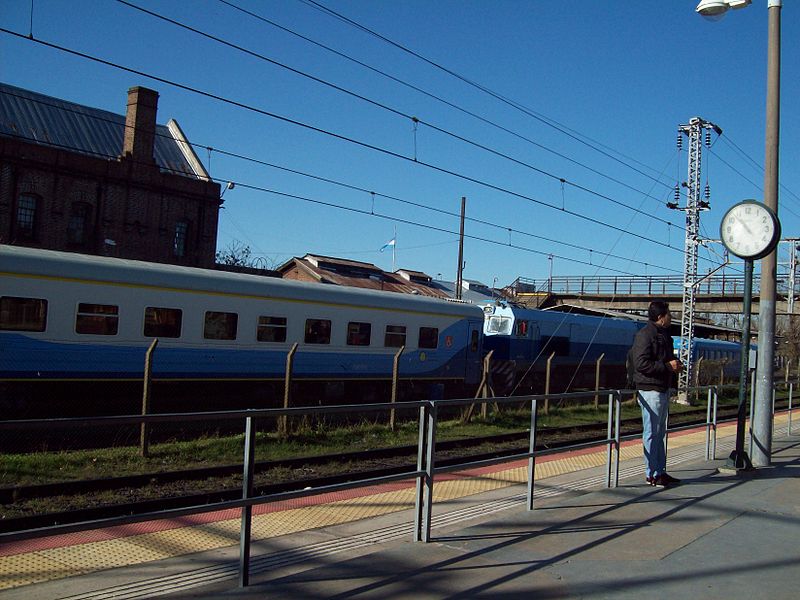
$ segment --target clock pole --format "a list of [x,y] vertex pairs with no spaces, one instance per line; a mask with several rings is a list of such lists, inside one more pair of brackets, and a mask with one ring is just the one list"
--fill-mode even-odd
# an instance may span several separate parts
[[735,449],[729,456],[726,467],[738,470],[749,470],[753,469],[751,461],[744,449],[746,410],[746,392],[749,357],[751,325],[752,286],[754,263],[753,259],[744,259],[745,268],[744,283],[743,314],[739,391],[736,442]]

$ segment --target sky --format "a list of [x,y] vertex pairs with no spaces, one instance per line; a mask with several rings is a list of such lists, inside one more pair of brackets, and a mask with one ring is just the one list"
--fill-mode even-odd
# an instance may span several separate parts
[[[224,192],[217,249],[246,246],[269,267],[308,253],[367,261],[387,270],[404,267],[450,281],[457,277],[460,199],[466,197],[464,277],[500,287],[522,277],[539,281],[554,276],[682,275],[685,213],[667,208],[676,184],[687,181],[687,138],[677,150],[678,127],[699,116],[723,129],[703,151],[701,185],[711,187],[711,210],[701,214],[701,238],[719,239],[719,223],[727,208],[742,200],[763,198],[768,12],[765,0],[711,23],[695,13],[696,0],[547,0],[400,0],[195,0],[0,0],[0,79],[8,84],[124,115],[129,87],[140,85],[159,91],[158,123],[177,120],[215,181],[236,184]],[[782,9],[781,136],[779,213],[784,238],[798,237],[800,221],[800,111],[799,5],[786,0]],[[704,273],[724,262],[722,245],[711,241],[700,250],[699,271]],[[781,244],[778,269],[786,270],[790,244]],[[380,248],[395,237],[395,253]],[[730,272],[742,272],[734,260]]]

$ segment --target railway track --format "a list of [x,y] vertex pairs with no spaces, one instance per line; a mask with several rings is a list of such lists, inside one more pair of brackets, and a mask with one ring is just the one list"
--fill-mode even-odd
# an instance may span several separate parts
[[[80,481],[0,488],[0,504],[10,515],[0,520],[0,533],[68,523],[220,502],[241,497],[241,464]],[[266,495],[310,487],[320,487],[353,480],[414,471],[416,466],[417,445],[411,445],[365,451],[259,462],[255,467],[255,494]],[[436,465],[441,466],[464,464],[474,461],[516,454],[527,450],[528,431],[478,438],[436,442]],[[602,441],[606,436],[606,423],[539,429],[537,449],[553,449],[583,442]],[[80,508],[25,515],[24,505],[33,502],[40,505],[48,499],[55,505],[72,506],[78,504]],[[705,424],[705,409],[686,412],[671,420],[671,425]],[[621,434],[627,435],[641,431],[641,421],[637,418],[621,422]],[[719,421],[736,414],[735,409],[719,412]]]

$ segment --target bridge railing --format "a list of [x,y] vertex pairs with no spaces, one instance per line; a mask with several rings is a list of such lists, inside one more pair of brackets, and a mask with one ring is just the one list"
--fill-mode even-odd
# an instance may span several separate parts
[[[519,277],[506,288],[516,295],[534,294],[591,295],[621,295],[654,296],[662,295],[677,296],[683,295],[683,279],[682,275],[666,276],[657,276],[558,276],[538,280],[523,277]],[[712,296],[741,296],[744,291],[744,275],[723,274],[713,275],[700,281],[697,290],[697,294]],[[778,289],[788,290],[788,279],[778,277]],[[758,295],[759,287],[759,278],[755,277],[753,283],[753,292]]]

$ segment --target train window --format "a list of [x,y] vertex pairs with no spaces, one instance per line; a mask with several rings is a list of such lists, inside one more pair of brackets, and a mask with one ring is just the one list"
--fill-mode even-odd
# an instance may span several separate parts
[[203,339],[235,340],[237,335],[238,313],[207,311],[205,314]]
[[524,320],[517,320],[516,323],[516,337],[527,337],[528,329],[528,321]]
[[146,307],[145,312],[144,336],[149,337],[156,337],[177,338],[181,336],[182,314],[182,310],[176,309],[153,307]]
[[479,345],[479,332],[476,330],[472,330],[471,334],[470,351],[473,352],[477,352]]
[[406,344],[406,326],[391,325],[387,325],[386,328],[384,346],[389,347],[400,347]]
[[419,339],[418,348],[424,348],[435,349],[438,345],[438,328],[424,327],[420,327],[419,332]]
[[108,305],[85,303],[79,303],[76,317],[75,330],[77,334],[106,335],[118,335],[119,308],[115,305]]
[[491,333],[503,335],[510,335],[512,318],[500,316],[491,316],[488,321],[487,329],[487,333]]
[[286,341],[287,321],[286,317],[280,317],[260,316],[258,321],[257,336],[258,341],[263,342],[274,342],[278,343]]
[[331,320],[315,319],[307,319],[305,327],[305,343],[310,344],[329,344],[331,336]]
[[371,323],[349,322],[347,330],[347,345],[353,345],[366,346],[370,345],[371,331]]
[[29,331],[40,332],[45,331],[47,315],[47,300],[5,296],[0,298],[0,329],[5,330]]

